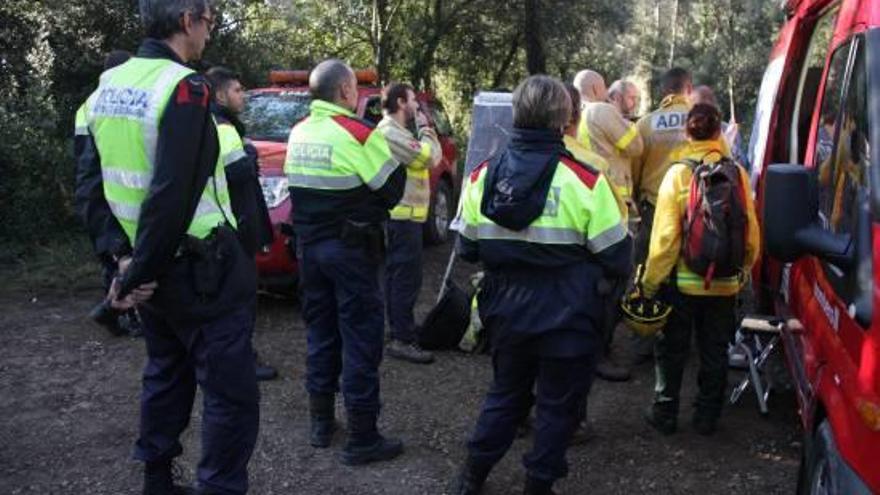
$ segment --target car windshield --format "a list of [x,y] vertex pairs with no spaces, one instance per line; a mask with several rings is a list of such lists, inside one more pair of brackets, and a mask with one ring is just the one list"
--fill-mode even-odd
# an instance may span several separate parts
[[285,142],[288,138],[291,128],[298,122],[308,115],[311,98],[309,94],[305,92],[282,91],[284,92],[251,93],[246,96],[246,109],[242,115],[242,119],[247,128],[248,137],[255,140]]

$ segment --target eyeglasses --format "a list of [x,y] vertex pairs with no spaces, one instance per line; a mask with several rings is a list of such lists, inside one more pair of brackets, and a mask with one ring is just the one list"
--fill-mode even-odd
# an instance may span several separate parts
[[199,19],[205,22],[208,29],[208,31],[213,31],[216,25],[216,19],[212,16],[208,16],[203,14]]

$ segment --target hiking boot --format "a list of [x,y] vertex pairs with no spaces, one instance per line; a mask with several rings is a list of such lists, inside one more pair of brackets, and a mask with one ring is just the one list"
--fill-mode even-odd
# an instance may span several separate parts
[[90,311],[88,316],[96,323],[106,329],[113,336],[118,337],[127,335],[127,329],[120,327],[120,322],[121,316],[120,312],[113,308],[108,301],[104,300]]
[[527,476],[523,492],[523,495],[557,495],[552,489],[553,482],[549,481],[541,480],[530,477]]
[[335,395],[316,395],[309,395],[310,425],[310,445],[317,448],[326,448],[330,446],[336,428],[335,415]]
[[482,466],[478,466],[468,457],[454,483],[452,491],[452,495],[479,495],[485,482],[490,470]]
[[570,446],[586,444],[596,438],[597,434],[591,423],[587,421],[582,421],[573,434],[569,443]]
[[124,332],[123,334],[134,338],[143,337],[143,330],[141,321],[135,309],[130,309],[118,317],[118,326]]
[[403,451],[403,443],[398,439],[386,438],[379,433],[376,428],[377,413],[348,412],[349,440],[340,455],[340,460],[343,464],[351,466],[366,464],[379,461],[390,460],[399,456]]
[[713,418],[703,415],[695,414],[692,419],[692,426],[697,433],[704,436],[709,436],[715,433],[717,429],[717,420]]
[[677,422],[675,417],[671,415],[658,413],[654,407],[650,407],[645,413],[644,418],[647,424],[663,435],[673,435],[677,430]]
[[379,437],[372,445],[364,446],[352,446],[351,443],[347,444],[340,455],[340,460],[344,465],[353,466],[394,459],[403,453],[403,444],[401,440],[392,438],[386,438],[380,435]]
[[596,366],[596,375],[601,379],[612,382],[621,382],[628,381],[631,377],[630,371],[626,368],[617,364],[607,357],[603,357]]
[[144,476],[143,495],[193,495],[196,493],[192,488],[181,485],[174,484],[175,475],[172,463],[169,459],[168,461],[149,462],[145,463]]
[[434,357],[432,353],[424,350],[415,343],[409,343],[394,339],[392,339],[386,347],[386,351],[388,355],[394,358],[418,364],[429,364],[434,361]]

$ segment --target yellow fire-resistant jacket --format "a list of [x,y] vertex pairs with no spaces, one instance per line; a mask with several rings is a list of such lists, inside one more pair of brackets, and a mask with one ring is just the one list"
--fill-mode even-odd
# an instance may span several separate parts
[[430,198],[430,169],[437,165],[442,157],[441,146],[434,130],[429,127],[423,127],[418,132],[418,139],[406,128],[389,116],[385,116],[378,124],[377,129],[384,134],[393,158],[399,163],[406,167],[406,184],[404,194],[401,200],[390,213],[390,217],[395,220],[404,220],[422,223],[426,221],[428,213]]
[[[704,278],[689,270],[681,258],[683,240],[683,221],[686,211],[692,174],[689,166],[682,163],[674,163],[667,172],[659,188],[648,256],[642,281],[642,286],[646,296],[653,297],[663,281],[667,279],[675,265],[677,287],[684,294],[700,296],[731,296],[737,294],[758,257],[760,246],[760,233],[748,173],[740,166],[740,175],[745,194],[748,223],[745,256],[742,277],[713,277],[708,289],[704,288]],[[690,142],[686,151],[679,153],[678,158],[716,162],[723,156],[729,156],[720,140]]]
[[[608,171],[609,165],[605,159],[596,153],[592,152],[581,146],[575,137],[565,134],[563,137],[563,142],[567,150],[577,160],[592,166],[605,174]],[[612,193],[613,193],[617,201],[624,224],[628,222],[628,210],[627,205],[612,183]]]
[[671,164],[669,158],[672,151],[688,141],[685,132],[686,117],[690,107],[686,97],[679,95],[670,95],[663,99],[658,109],[640,119],[637,123],[638,131],[643,140],[644,149],[640,158],[633,160],[632,171],[634,195],[638,201],[646,200],[653,204],[657,202],[657,192],[666,172]]
[[632,195],[632,182],[631,161],[639,158],[643,151],[643,143],[637,127],[622,116],[616,107],[611,104],[603,102],[588,102],[582,104],[582,115],[577,134],[577,140],[585,148],[603,157],[608,162],[609,168],[607,174],[618,193],[624,201],[629,201]]

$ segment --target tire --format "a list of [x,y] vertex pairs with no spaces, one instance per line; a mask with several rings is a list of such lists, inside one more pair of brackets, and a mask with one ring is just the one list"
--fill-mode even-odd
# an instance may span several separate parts
[[836,447],[830,425],[826,418],[819,424],[811,440],[805,444],[805,452],[801,459],[798,491],[799,495],[842,495],[838,466],[842,463]]
[[454,212],[453,195],[451,186],[448,180],[444,178],[438,182],[436,189],[432,195],[427,220],[424,227],[424,238],[427,244],[432,245],[437,245],[444,244],[449,238],[449,228]]

